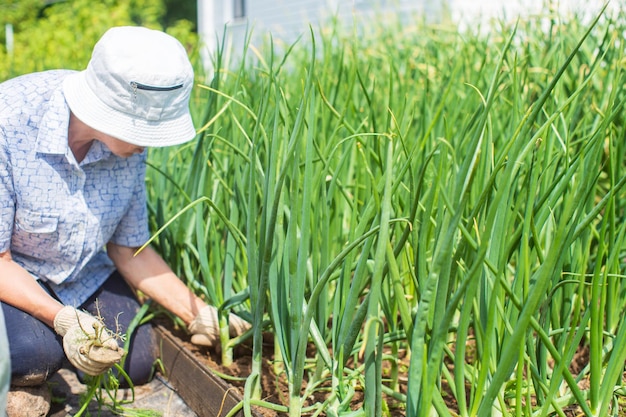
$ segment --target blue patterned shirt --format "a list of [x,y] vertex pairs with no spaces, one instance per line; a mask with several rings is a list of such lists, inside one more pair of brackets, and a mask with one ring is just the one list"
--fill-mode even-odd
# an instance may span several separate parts
[[[85,158],[78,164],[68,145],[69,110],[61,88],[62,81],[71,71],[55,70],[21,76],[0,84],[0,253],[10,250],[14,260],[37,279],[47,282],[62,302],[68,305],[79,306],[98,289],[113,271],[114,267],[104,248],[107,242],[134,247],[142,245],[149,237],[144,176],[146,152],[126,158],[115,156],[100,141],[94,141]],[[0,276],[10,280],[11,276]]]

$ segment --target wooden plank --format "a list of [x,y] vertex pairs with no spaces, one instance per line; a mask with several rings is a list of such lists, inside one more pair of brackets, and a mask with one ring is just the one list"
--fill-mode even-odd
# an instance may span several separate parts
[[[160,356],[168,379],[180,396],[199,417],[217,417],[224,416],[238,404],[242,399],[237,390],[230,386],[223,380],[215,375],[204,365],[197,360],[193,353],[179,343],[178,339],[162,326],[158,325],[156,327],[160,349]],[[243,410],[234,415],[240,417],[244,416]],[[259,417],[260,415],[253,411],[253,415]]]

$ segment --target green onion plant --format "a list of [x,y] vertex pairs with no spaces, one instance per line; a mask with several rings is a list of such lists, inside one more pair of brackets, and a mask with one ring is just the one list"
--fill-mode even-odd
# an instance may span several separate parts
[[[233,361],[233,347],[248,338],[253,362],[241,407],[247,416],[256,405],[287,415],[368,416],[396,415],[419,416],[564,416],[573,411],[586,416],[621,415],[625,390],[622,377],[626,355],[624,256],[625,163],[624,52],[625,14],[600,11],[594,20],[546,13],[509,23],[498,22],[487,32],[416,20],[348,29],[335,24],[314,29],[289,46],[273,39],[255,46],[250,35],[243,50],[233,54],[220,47],[214,61],[215,75],[211,83],[200,86],[192,104],[200,127],[197,141],[182,148],[151,150],[148,173],[153,244],[198,293],[220,308],[223,364]],[[286,382],[289,391],[281,403],[270,403],[260,391],[267,334],[273,341],[273,374]],[[238,313],[253,324],[251,333],[230,340],[226,312]]]

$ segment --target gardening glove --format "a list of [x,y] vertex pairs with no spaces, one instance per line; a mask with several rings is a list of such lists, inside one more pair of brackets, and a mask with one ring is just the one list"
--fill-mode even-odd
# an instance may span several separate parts
[[[218,346],[219,340],[219,324],[217,310],[215,307],[208,305],[201,309],[198,314],[190,324],[188,328],[191,334],[191,341],[193,344],[211,347]],[[231,337],[239,336],[251,328],[250,324],[236,315],[231,313],[228,317],[229,325],[229,332]]]
[[103,323],[92,315],[69,306],[65,306],[56,315],[54,321],[54,329],[56,333],[63,337],[63,348],[68,359],[77,369],[91,376],[99,375],[105,372],[120,361],[125,352],[118,344],[113,333],[107,329]]

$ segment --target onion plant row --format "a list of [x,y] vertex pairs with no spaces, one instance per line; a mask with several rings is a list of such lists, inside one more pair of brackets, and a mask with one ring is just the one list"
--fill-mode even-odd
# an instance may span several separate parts
[[[224,45],[216,54],[213,82],[200,87],[192,105],[200,126],[198,140],[181,150],[152,150],[148,177],[155,246],[197,292],[221,308],[222,363],[232,362],[233,347],[245,338],[252,347],[252,372],[246,378],[243,412],[250,416],[252,406],[268,407],[286,415],[369,416],[392,415],[399,409],[407,416],[547,416],[578,412],[592,417],[620,414],[626,345],[624,261],[625,203],[624,16],[600,16],[594,22],[548,15],[493,27],[488,33],[415,23],[346,31],[337,26],[324,27],[286,47],[276,40],[234,52],[244,58],[235,62]],[[279,405],[265,401],[261,389],[263,344],[273,338],[273,371],[290,389]],[[229,340],[227,312],[234,312],[254,323],[252,332]]]

